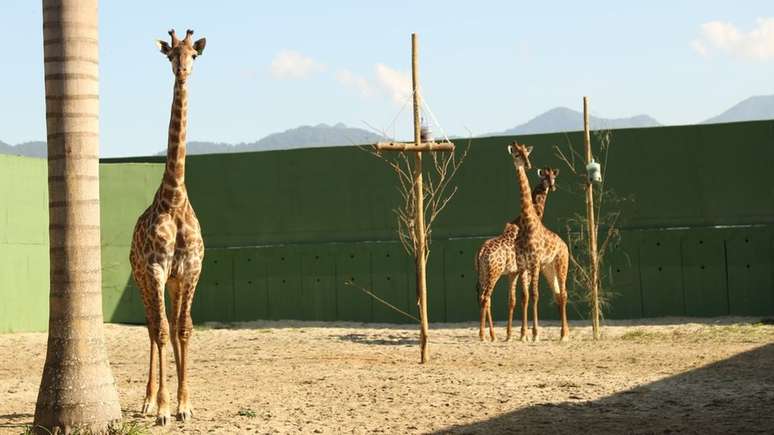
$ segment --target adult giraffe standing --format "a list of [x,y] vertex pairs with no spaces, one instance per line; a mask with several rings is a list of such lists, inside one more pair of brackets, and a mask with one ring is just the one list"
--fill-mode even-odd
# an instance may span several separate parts
[[552,289],[560,313],[561,323],[561,341],[569,339],[569,329],[566,312],[567,297],[566,282],[569,265],[569,251],[565,242],[556,234],[545,227],[532,202],[531,191],[525,169],[532,168],[528,157],[533,148],[515,143],[507,147],[516,169],[520,189],[520,198],[522,211],[520,233],[515,245],[517,264],[525,266],[521,269],[521,276],[523,289],[522,308],[523,309],[521,335],[522,342],[526,339],[527,321],[527,307],[530,295],[532,299],[533,329],[533,341],[539,341],[538,302],[539,274],[541,270]]
[[[148,381],[142,412],[148,414],[156,403],[157,424],[165,425],[170,418],[169,399],[166,384],[166,346],[170,337],[177,367],[178,389],[178,418],[183,421],[189,420],[193,413],[187,390],[187,369],[188,347],[192,331],[191,306],[201,270],[204,253],[204,246],[199,223],[188,198],[185,183],[185,166],[188,93],[187,80],[191,73],[193,60],[203,52],[206,42],[204,38],[193,42],[190,29],[182,41],[177,38],[174,30],[170,30],[171,44],[161,41],[157,42],[159,49],[170,61],[175,78],[173,102],[169,127],[167,159],[162,181],[152,203],[138,219],[133,236],[130,257],[133,275],[142,295],[150,339],[150,356]],[[171,312],[168,322],[164,301],[165,285],[170,294]],[[156,365],[158,361],[158,384],[156,380]]]
[[[475,267],[478,276],[477,289],[480,306],[480,327],[479,336],[482,342],[484,338],[485,318],[488,318],[491,341],[495,341],[495,336],[491,311],[491,298],[496,284],[501,275],[508,275],[509,301],[509,308],[507,328],[507,341],[511,338],[513,312],[515,307],[516,298],[515,293],[516,281],[519,274],[527,266],[518,264],[515,250],[518,237],[525,237],[519,234],[519,228],[524,226],[523,217],[519,216],[506,224],[503,233],[499,236],[486,240],[477,253]],[[539,181],[532,193],[532,200],[538,217],[542,218],[549,192],[556,190],[556,178],[560,170],[546,167],[538,170]]]

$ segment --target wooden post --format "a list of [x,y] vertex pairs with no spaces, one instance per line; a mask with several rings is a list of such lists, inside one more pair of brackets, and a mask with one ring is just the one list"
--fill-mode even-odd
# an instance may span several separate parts
[[[421,363],[426,363],[429,357],[427,347],[429,327],[427,311],[426,266],[427,253],[424,212],[424,199],[422,169],[422,152],[416,152],[415,157],[414,180],[416,217],[415,226],[417,245],[415,254],[416,258],[417,292],[420,322],[420,333]],[[411,37],[412,43],[412,79],[413,101],[414,131],[414,142],[417,146],[421,146],[420,104],[418,66],[418,50],[416,33],[412,33]]]
[[[598,280],[597,234],[594,211],[593,190],[593,183],[591,179],[587,177],[586,196],[587,215],[589,239],[589,253],[591,273],[592,315],[592,322],[593,336],[594,340],[600,340],[600,315],[598,295]],[[588,97],[583,97],[584,124],[584,140],[587,166],[592,162],[592,157],[590,136],[588,102]]]
[[420,362],[425,363],[429,361],[429,357],[427,348],[429,327],[427,303],[426,266],[428,251],[425,229],[424,200],[422,165],[422,152],[453,152],[455,148],[454,144],[448,141],[438,143],[426,137],[424,143],[421,133],[421,121],[420,117],[421,99],[419,91],[418,46],[416,33],[412,33],[412,79],[413,101],[414,135],[414,143],[387,142],[377,143],[374,147],[380,151],[388,151],[411,152],[415,153],[415,165],[413,169],[413,183],[415,202],[415,214],[413,221],[416,246],[415,252],[417,284],[417,299],[420,322],[420,341],[421,355]]

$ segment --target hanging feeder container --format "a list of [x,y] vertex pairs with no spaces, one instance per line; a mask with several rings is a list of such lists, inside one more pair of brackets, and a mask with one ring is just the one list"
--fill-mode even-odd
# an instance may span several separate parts
[[420,129],[420,139],[422,143],[432,142],[433,140],[432,132],[429,127],[424,121],[424,119],[422,119]]
[[589,182],[593,182],[600,183],[602,180],[601,165],[592,159],[592,161],[586,166],[587,174]]

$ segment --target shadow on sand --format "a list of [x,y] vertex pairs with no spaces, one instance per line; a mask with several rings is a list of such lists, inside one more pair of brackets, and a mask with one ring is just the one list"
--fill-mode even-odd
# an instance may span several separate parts
[[769,344],[706,366],[592,401],[539,404],[476,423],[449,427],[435,433],[533,433],[537,434],[574,433],[695,433],[700,434],[723,433],[774,433],[774,344]]

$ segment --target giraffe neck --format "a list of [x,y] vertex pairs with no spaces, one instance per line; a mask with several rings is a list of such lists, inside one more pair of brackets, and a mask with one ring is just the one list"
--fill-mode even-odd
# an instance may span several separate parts
[[532,201],[532,194],[526,172],[523,166],[517,166],[517,173],[520,189],[520,196],[522,212],[522,219],[525,226],[524,231],[530,234],[536,234],[540,225],[540,217],[537,215],[535,207]]
[[186,133],[187,123],[188,92],[186,83],[175,80],[174,91],[168,134],[168,146],[166,164],[161,187],[161,201],[167,206],[172,208],[181,206],[187,197],[185,186]]
[[549,191],[549,189],[545,182],[541,181],[535,188],[532,194],[532,201],[534,206],[535,212],[539,218],[543,217],[546,202]]

